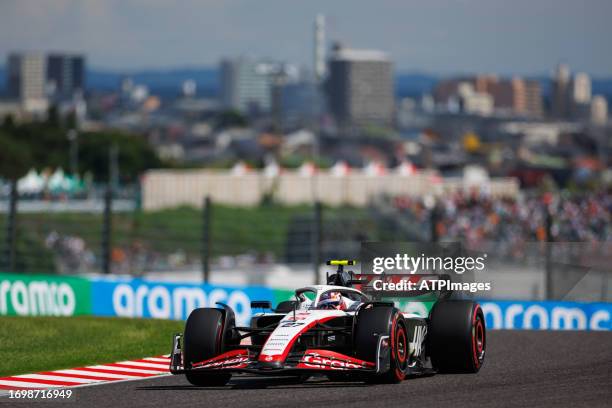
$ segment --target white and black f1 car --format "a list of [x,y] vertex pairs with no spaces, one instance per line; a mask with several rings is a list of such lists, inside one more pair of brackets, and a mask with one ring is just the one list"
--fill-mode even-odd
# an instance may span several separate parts
[[[234,311],[222,303],[219,308],[196,308],[188,317],[184,333],[174,336],[170,370],[174,374],[185,374],[190,383],[200,386],[217,386],[226,384],[233,373],[254,373],[268,375],[288,375],[304,378],[316,373],[325,373],[331,378],[347,377],[382,382],[400,382],[408,376],[444,372],[477,372],[483,364],[486,346],[485,324],[482,309],[474,301],[441,299],[436,302],[427,318],[401,311],[391,302],[375,301],[352,285],[360,283],[341,268],[352,261],[329,261],[330,265],[338,265],[338,271],[328,278],[328,285],[315,285],[295,290],[295,300],[281,302],[271,313],[260,313],[253,316],[249,327],[236,327]],[[252,302],[254,308],[270,308],[270,302]]]

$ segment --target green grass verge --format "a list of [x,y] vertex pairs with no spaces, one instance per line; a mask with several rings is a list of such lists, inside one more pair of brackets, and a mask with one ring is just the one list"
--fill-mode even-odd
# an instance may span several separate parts
[[[213,256],[241,254],[248,251],[263,252],[271,252],[279,257],[283,256],[290,220],[297,215],[312,214],[312,209],[307,206],[265,206],[249,208],[213,205],[211,219],[211,235],[214,243],[211,249]],[[112,238],[113,245],[129,248],[138,245],[161,254],[182,250],[189,255],[199,257],[202,245],[203,211],[189,207],[180,207],[173,209],[149,212],[118,213],[113,215]],[[27,249],[35,240],[37,248],[44,249],[45,238],[54,230],[65,236],[69,235],[83,238],[89,248],[99,253],[102,243],[102,215],[85,213],[29,213],[18,215],[18,239],[24,242],[19,255],[34,257]],[[25,270],[48,269],[48,262],[44,266],[36,264]],[[0,227],[6,223],[5,216],[0,213]],[[5,234],[0,229],[0,239]],[[32,262],[39,261],[37,256]]]
[[41,371],[69,368],[95,364],[116,362],[121,360],[147,357],[169,353],[172,346],[172,335],[183,330],[184,323],[180,321],[170,321],[150,319],[138,319],[83,317],[0,317],[0,376],[30,373]]

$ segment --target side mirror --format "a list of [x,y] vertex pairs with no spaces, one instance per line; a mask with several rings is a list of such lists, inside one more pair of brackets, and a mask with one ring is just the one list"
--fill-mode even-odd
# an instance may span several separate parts
[[269,301],[252,301],[250,305],[252,309],[260,308],[265,309],[271,309],[271,302]]

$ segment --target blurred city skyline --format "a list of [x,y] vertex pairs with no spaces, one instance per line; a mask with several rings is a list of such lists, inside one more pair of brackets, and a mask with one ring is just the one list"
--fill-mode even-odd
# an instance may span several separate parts
[[240,55],[294,62],[312,68],[312,24],[317,12],[327,16],[327,42],[339,41],[352,47],[380,49],[389,53],[397,71],[420,71],[443,75],[482,72],[509,74],[540,75],[550,73],[558,62],[566,62],[574,71],[585,71],[597,77],[612,76],[612,58],[607,41],[612,34],[608,19],[612,13],[612,2],[600,0],[590,0],[587,6],[581,2],[547,0],[507,2],[478,0],[466,1],[441,0],[427,4],[413,1],[380,1],[375,4],[361,1],[338,1],[332,3],[316,0],[307,3],[229,1],[184,1],[179,3],[157,0],[139,0],[95,2],[68,0],[46,1],[10,0],[0,3],[0,59],[4,60],[11,51],[39,51],[56,50],[85,53],[90,66],[100,69],[118,70],[166,69],[217,65],[222,57]]

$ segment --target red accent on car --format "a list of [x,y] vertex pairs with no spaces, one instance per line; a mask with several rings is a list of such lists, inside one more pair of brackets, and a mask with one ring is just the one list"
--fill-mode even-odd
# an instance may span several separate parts
[[[408,351],[406,337],[405,329],[402,327],[398,332],[396,341],[397,343],[397,356],[400,363],[402,363],[407,359]],[[400,350],[400,342],[402,345],[403,350]]]
[[297,366],[297,368],[330,370],[345,370],[356,369],[373,368],[375,367],[375,363],[362,360],[349,356],[328,350],[314,349],[308,349]]
[[[397,323],[400,313],[396,313],[394,317],[392,322],[391,339],[392,355],[399,356],[397,348],[398,346],[396,337],[396,333]],[[405,378],[405,374],[399,367],[395,367],[395,375],[397,379],[402,380]],[[406,336],[403,337],[406,338]]]
[[248,361],[249,357],[248,353],[248,349],[241,349],[237,350],[233,350],[222,354],[213,358],[191,364],[193,368],[214,367],[224,368],[225,367],[230,366],[233,368],[242,368],[236,366],[245,366]]
[[474,326],[474,333],[472,337],[472,342],[473,354],[474,362],[476,367],[480,367],[480,362],[479,357],[484,347],[484,328],[482,322],[480,318],[478,318],[478,313],[480,309],[480,305],[477,305],[474,310],[473,318],[472,319],[472,323]]

